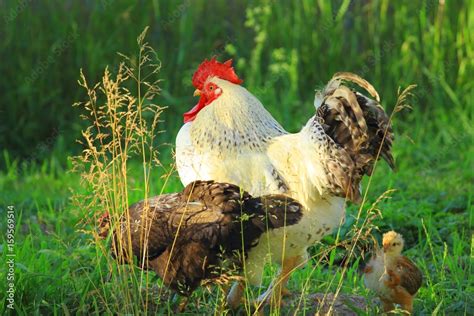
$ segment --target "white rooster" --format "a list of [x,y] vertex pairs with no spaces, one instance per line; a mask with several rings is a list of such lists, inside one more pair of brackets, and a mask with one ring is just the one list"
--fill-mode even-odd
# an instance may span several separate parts
[[[222,63],[213,59],[202,62],[193,77],[193,83],[200,98],[199,103],[190,111],[184,114],[184,125],[179,132],[176,142],[176,162],[179,175],[184,185],[196,180],[211,180],[234,183],[254,195],[283,193],[299,201],[305,208],[302,220],[296,225],[273,230],[262,236],[260,243],[249,252],[245,264],[247,281],[253,285],[261,285],[264,265],[269,261],[282,265],[280,275],[258,301],[271,297],[272,293],[280,304],[281,295],[287,293],[285,286],[291,272],[305,263],[307,259],[307,249],[344,222],[346,198],[357,203],[361,199],[359,184],[363,174],[371,174],[374,163],[380,155],[393,167],[393,159],[390,152],[393,136],[388,116],[378,103],[379,97],[374,88],[365,80],[355,75],[347,73],[336,74],[323,91],[317,93],[315,99],[316,115],[312,116],[299,133],[288,134],[263,106],[261,102],[241,85],[241,81],[232,68],[231,61]],[[228,297],[228,302],[233,308],[240,303],[243,287],[241,283],[233,287]],[[371,99],[342,85],[340,80],[349,80],[366,89],[376,100]]]

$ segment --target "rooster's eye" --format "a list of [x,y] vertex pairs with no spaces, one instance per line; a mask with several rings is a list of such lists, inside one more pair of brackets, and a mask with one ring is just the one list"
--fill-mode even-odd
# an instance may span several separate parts
[[210,85],[212,86],[209,86],[209,89],[212,90],[214,89],[214,86]]

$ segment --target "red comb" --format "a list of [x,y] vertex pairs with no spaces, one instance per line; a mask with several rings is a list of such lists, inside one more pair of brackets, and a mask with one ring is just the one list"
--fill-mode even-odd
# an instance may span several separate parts
[[200,64],[193,76],[192,81],[193,86],[197,89],[203,89],[204,82],[211,76],[215,76],[220,78],[231,82],[235,84],[240,84],[244,81],[237,76],[232,65],[232,60],[230,59],[223,63],[218,62],[214,56],[211,60],[206,60]]

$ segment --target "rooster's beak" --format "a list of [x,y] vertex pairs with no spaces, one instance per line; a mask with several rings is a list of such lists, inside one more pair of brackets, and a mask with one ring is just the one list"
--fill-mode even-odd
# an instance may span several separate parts
[[201,95],[201,91],[202,90],[196,89],[193,94],[194,97],[199,96]]

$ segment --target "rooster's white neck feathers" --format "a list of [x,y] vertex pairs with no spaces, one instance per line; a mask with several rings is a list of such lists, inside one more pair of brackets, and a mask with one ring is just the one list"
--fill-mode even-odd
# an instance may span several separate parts
[[195,148],[205,151],[215,149],[213,148],[217,143],[219,149],[225,148],[230,151],[251,149],[256,150],[263,149],[268,141],[278,135],[287,134],[283,128],[271,115],[263,106],[260,101],[243,87],[215,77],[208,80],[214,83],[222,90],[222,94],[209,105],[202,109],[192,124],[191,131],[192,139],[200,141],[194,144]]

